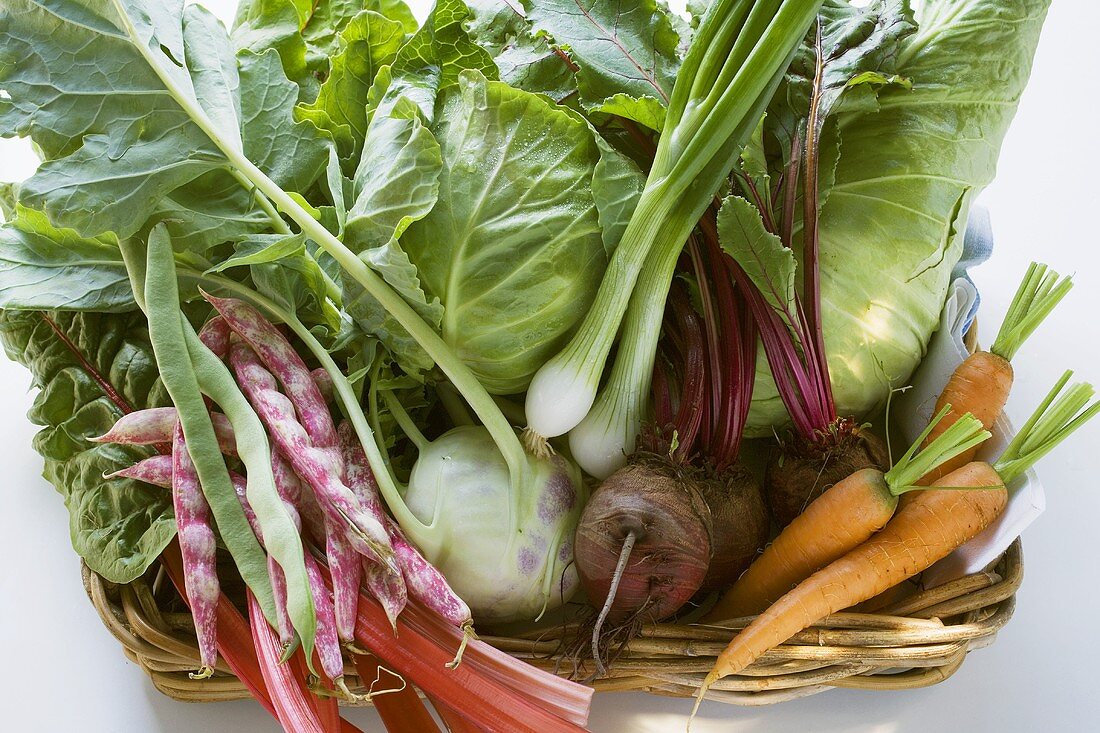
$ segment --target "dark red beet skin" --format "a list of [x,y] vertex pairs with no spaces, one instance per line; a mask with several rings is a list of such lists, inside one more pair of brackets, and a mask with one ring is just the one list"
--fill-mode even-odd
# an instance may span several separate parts
[[659,620],[672,615],[696,593],[707,572],[711,556],[710,513],[699,487],[694,480],[648,464],[631,463],[604,481],[590,499],[583,513],[576,533],[575,558],[582,585],[592,605],[599,609],[604,605],[626,538],[634,532],[635,542],[607,619],[610,623],[622,623],[644,609],[645,619]]
[[778,527],[782,529],[804,510],[806,506],[834,484],[858,470],[865,468],[885,469],[888,461],[884,445],[878,437],[857,426],[824,445],[810,445],[797,440],[774,454],[765,471],[764,484],[765,498]]
[[703,494],[712,513],[712,528],[713,556],[700,590],[704,592],[726,589],[736,581],[758,554],[769,538],[770,522],[761,487],[753,474],[738,463],[716,476],[702,480]]

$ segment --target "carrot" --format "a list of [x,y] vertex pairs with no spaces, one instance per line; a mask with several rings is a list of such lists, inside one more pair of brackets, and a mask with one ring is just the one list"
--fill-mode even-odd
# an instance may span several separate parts
[[861,545],[885,525],[895,513],[901,495],[916,488],[916,481],[930,470],[985,441],[991,436],[973,416],[964,415],[917,453],[926,436],[950,413],[950,405],[941,409],[927,428],[888,473],[872,468],[858,470],[825,491],[788,525],[741,576],[705,617],[704,622],[758,614],[781,596],[813,573]]
[[930,567],[990,525],[1001,513],[1008,502],[1007,486],[1100,410],[1100,402],[1089,403],[1095,393],[1090,384],[1074,384],[1061,398],[1057,397],[1073,373],[1067,371],[993,466],[983,462],[972,462],[939,479],[933,488],[914,494],[881,531],[859,547],[809,577],[777,601],[736,636],[718,658],[697,694],[693,717],[707,690],[719,679],[742,671],[765,653],[824,617],[869,599]]
[[[1070,277],[1061,277],[1041,263],[1032,263],[1015,295],[992,347],[987,351],[977,351],[959,365],[945,386],[936,404],[937,412],[949,403],[955,407],[927,439],[933,440],[963,414],[970,413],[979,419],[986,429],[990,429],[1002,412],[1007,401],[1014,379],[1011,361],[1021,346],[1072,288]],[[975,447],[929,473],[921,483],[932,484],[939,478],[972,461],[977,451]]]

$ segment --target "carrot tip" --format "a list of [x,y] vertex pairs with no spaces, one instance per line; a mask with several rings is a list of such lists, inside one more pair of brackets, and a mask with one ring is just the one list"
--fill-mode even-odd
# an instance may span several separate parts
[[212,666],[206,665],[202,665],[198,671],[189,673],[189,678],[193,680],[201,680],[209,678],[214,674],[214,670]]

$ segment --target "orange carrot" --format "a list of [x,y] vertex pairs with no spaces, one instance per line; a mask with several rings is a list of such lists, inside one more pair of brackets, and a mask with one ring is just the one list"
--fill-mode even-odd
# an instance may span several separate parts
[[709,687],[722,677],[739,673],[771,649],[821,619],[870,598],[928,568],[982,531],[1000,515],[1007,503],[1007,485],[1024,473],[1038,460],[1100,410],[1100,403],[1088,404],[1095,393],[1089,384],[1074,384],[1062,398],[1057,397],[1072,373],[1066,373],[1009,445],[995,465],[974,461],[937,481],[934,488],[914,494],[882,530],[858,548],[815,573],[776,602],[735,637],[720,656],[698,692],[695,711]]
[[939,412],[925,431],[887,474],[872,468],[861,469],[835,484],[815,500],[782,531],[705,617],[704,621],[720,620],[757,614],[810,575],[862,544],[890,520],[897,508],[899,495],[916,488],[915,481],[941,463],[985,441],[990,435],[973,416],[963,416],[919,453],[918,449],[927,434],[940,424],[951,409],[948,405]]
[[870,540],[810,577],[775,603],[741,632],[720,656],[705,685],[727,675],[740,672],[764,653],[820,619],[875,596],[932,565],[985,528],[1004,508],[1008,497],[1002,479],[990,464],[973,462],[943,478],[952,487],[986,488],[982,490],[929,490],[913,496],[891,521]]
[[[1061,278],[1044,264],[1032,263],[1016,293],[990,351],[977,351],[961,363],[946,384],[936,404],[937,412],[949,403],[955,407],[929,436],[929,442],[934,439],[960,416],[969,412],[979,419],[986,429],[990,429],[1001,414],[1007,401],[1014,379],[1011,361],[1021,346],[1073,286],[1070,277]],[[929,472],[921,483],[930,485],[939,478],[972,461],[977,451],[977,447]]]

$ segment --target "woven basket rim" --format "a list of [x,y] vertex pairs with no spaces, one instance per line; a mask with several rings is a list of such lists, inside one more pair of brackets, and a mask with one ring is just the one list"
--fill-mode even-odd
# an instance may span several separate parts
[[[925,687],[944,681],[958,670],[968,652],[989,645],[1014,612],[1015,594],[1023,580],[1023,549],[1018,539],[989,569],[914,594],[874,613],[841,613],[828,617],[767,654],[741,674],[716,682],[707,699],[740,705],[765,705],[812,695],[834,688],[895,690]],[[85,591],[109,632],[122,644],[124,654],[141,667],[160,692],[180,701],[207,702],[248,698],[250,693],[221,660],[213,677],[196,682],[187,676],[199,664],[192,620],[159,570],[153,570],[131,583],[119,585],[105,580],[81,562]],[[691,697],[732,633],[750,620],[740,619],[719,626],[659,623],[644,626],[610,668],[607,676],[588,683],[598,692],[635,691],[679,697]],[[559,626],[516,636],[481,636],[482,640],[534,666],[561,674],[569,667],[557,653],[570,628]],[[360,682],[353,666],[345,670],[352,689]]]

